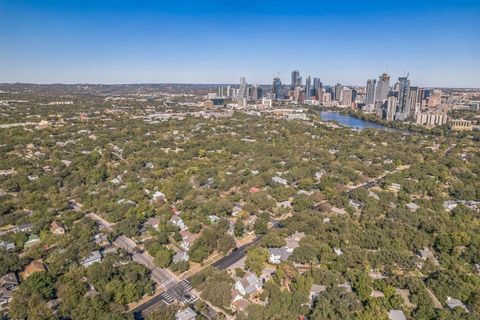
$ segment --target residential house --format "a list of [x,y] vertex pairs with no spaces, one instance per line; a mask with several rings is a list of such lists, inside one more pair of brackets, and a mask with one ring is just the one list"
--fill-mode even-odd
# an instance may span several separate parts
[[408,203],[406,206],[410,211],[414,212],[420,208],[421,207],[416,204],[412,202]]
[[221,219],[218,216],[214,215],[210,215],[209,214],[208,219],[211,224],[215,224]]
[[313,303],[318,296],[320,294],[327,290],[325,285],[323,285],[313,284],[310,290],[309,297],[309,304],[310,306],[314,304]]
[[261,191],[262,190],[256,187],[252,187],[249,189],[249,193],[256,193]]
[[262,283],[265,283],[271,279],[272,274],[274,274],[276,270],[275,268],[269,267],[265,267],[262,271],[261,276],[260,274],[260,279]]
[[99,251],[100,250],[94,250],[96,251],[92,251],[89,256],[84,259],[81,263],[84,267],[88,267],[93,264],[99,262],[101,262],[102,258],[102,256]]
[[285,179],[277,176],[273,177],[272,178],[272,182],[273,180],[274,184],[278,184],[286,186],[288,183],[289,182]]
[[147,224],[149,225],[154,229],[158,230],[158,226],[160,222],[160,219],[156,217],[152,217],[147,220]]
[[395,192],[395,193],[400,191],[401,187],[401,185],[397,183],[392,183],[388,188],[389,191],[394,192]]
[[1,248],[7,251],[10,251],[15,249],[15,244],[12,242],[10,242],[0,241],[0,248]]
[[454,309],[458,307],[464,309],[467,313],[468,311],[468,310],[464,303],[458,299],[450,298],[452,297],[447,297],[447,301],[446,302],[447,306],[451,309]]
[[290,201],[286,200],[286,201],[279,202],[277,203],[277,207],[285,209],[288,209],[292,207],[292,203]]
[[53,234],[58,235],[64,235],[65,233],[65,228],[59,223],[55,221],[53,221],[50,226],[50,230]]
[[370,297],[375,298],[383,298],[385,296],[383,292],[375,290],[372,290],[370,294]]
[[370,270],[368,274],[371,279],[374,280],[384,279],[387,278],[385,275],[380,272],[376,270]]
[[232,302],[234,302],[238,300],[243,299],[243,296],[237,291],[239,290],[233,289],[231,291]]
[[457,207],[457,203],[454,201],[444,201],[443,206],[444,209],[448,211],[450,211],[456,208]]
[[42,272],[46,271],[46,270],[41,260],[33,260],[26,266],[25,266],[23,271],[19,273],[21,279],[24,280],[34,273],[38,272]]
[[27,224],[22,224],[17,226],[14,231],[15,232],[23,232],[27,233],[32,231],[33,227],[33,224],[31,223],[25,223]]
[[268,250],[269,252],[269,256],[268,261],[273,264],[279,264],[282,262],[287,261],[288,257],[293,253],[287,251],[287,249],[284,245],[284,247],[278,248],[269,248]]
[[165,201],[165,196],[162,192],[158,191],[157,191],[153,193],[151,201],[152,203],[163,204]]
[[235,217],[239,215],[242,210],[242,209],[241,205],[237,203],[232,210],[232,211],[231,215]]
[[182,237],[182,240],[181,247],[186,250],[189,250],[194,241],[200,236],[191,233],[187,230],[183,230],[179,232]]
[[5,274],[4,276],[0,278],[0,288],[2,288],[13,291],[18,285],[19,283],[16,274],[12,272]]
[[242,312],[246,310],[246,309],[251,303],[251,302],[245,299],[237,299],[239,300],[234,300],[231,305],[234,310],[238,312]]
[[296,232],[286,238],[286,246],[288,251],[292,253],[295,248],[299,247],[299,241],[303,239],[305,237],[305,233],[301,232]]
[[280,248],[269,248],[269,262],[275,264],[279,264],[284,261],[286,261],[296,248],[300,246],[298,242],[306,236],[303,232],[295,232],[295,233],[286,238],[286,245]]
[[358,210],[363,204],[363,203],[359,201],[354,199],[350,199],[349,202],[350,206],[351,206],[356,209]]
[[96,244],[101,247],[105,247],[110,246],[111,243],[106,235],[102,233],[99,233],[94,235],[94,239]]
[[11,301],[13,298],[13,291],[4,288],[0,288],[0,311],[2,311],[7,308],[7,306]]
[[337,285],[337,287],[342,288],[347,292],[352,292],[352,288],[350,284],[346,282],[345,283]]
[[258,217],[255,215],[249,215],[246,220],[245,224],[248,226],[253,225],[257,219]]
[[438,266],[439,264],[438,260],[437,260],[432,251],[428,248],[424,248],[423,250],[419,250],[419,254],[422,260],[426,261],[427,260],[431,261],[433,264]]
[[343,215],[347,214],[346,210],[343,208],[338,208],[333,206],[332,208],[331,206],[330,212],[331,214],[338,215]]
[[178,215],[174,215],[170,220],[171,223],[176,226],[179,227],[182,231],[187,229],[186,225],[185,224],[181,217]]
[[38,236],[34,234],[31,234],[26,242],[25,241],[24,248],[29,248],[35,245],[40,243],[41,242]]
[[189,320],[196,319],[197,313],[189,307],[186,308],[177,312],[175,316],[175,319],[178,320]]
[[242,279],[238,280],[235,284],[235,289],[243,296],[248,295],[261,289],[262,285],[260,280],[256,275],[252,273],[247,273]]
[[184,262],[182,261],[187,261],[189,260],[189,256],[187,251],[178,251],[173,257],[173,263]]
[[402,310],[390,310],[388,315],[390,320],[406,320],[406,318]]
[[343,251],[339,248],[334,247],[333,249],[336,255],[339,256],[343,254]]

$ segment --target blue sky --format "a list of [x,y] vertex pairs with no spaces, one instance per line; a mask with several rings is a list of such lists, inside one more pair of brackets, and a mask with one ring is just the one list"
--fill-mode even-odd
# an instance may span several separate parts
[[148,1],[96,0],[0,0],[0,82],[71,83],[137,83],[156,82],[211,83],[237,83],[240,76],[245,76],[248,83],[271,83],[272,75],[278,72],[284,84],[289,82],[291,69],[299,69],[303,75],[319,76],[325,84],[364,85],[368,78],[376,77],[388,67],[389,73],[395,78],[409,71],[413,84],[423,86],[480,87],[480,0],[471,0],[333,1],[298,1],[264,0],[256,1],[206,0]]

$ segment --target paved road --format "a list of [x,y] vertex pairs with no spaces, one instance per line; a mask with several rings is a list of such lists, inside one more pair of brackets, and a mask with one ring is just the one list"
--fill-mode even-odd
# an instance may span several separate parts
[[366,190],[370,189],[376,185],[378,183],[375,181],[369,181],[369,182],[359,185],[347,191],[346,194],[349,195],[354,191],[357,189],[361,188],[368,189]]
[[[172,286],[166,291],[156,296],[132,310],[135,319],[143,319],[142,312],[147,310],[162,302],[168,305],[176,301],[174,300],[185,303],[191,303],[198,299],[191,291],[191,277],[190,277]],[[258,243],[262,239],[263,235],[258,235],[253,241],[242,246],[228,255],[220,259],[212,265],[222,270],[226,269],[240,260],[245,256],[247,250]],[[278,228],[280,221],[271,219],[272,224],[271,228]]]
[[[166,289],[170,288],[178,282],[177,277],[171,272],[169,270],[160,268],[156,266],[152,258],[149,254],[137,247],[136,243],[131,239],[123,235],[122,235],[118,237],[113,242],[113,244],[118,247],[121,248],[131,255],[132,260],[145,266],[151,270],[150,276],[152,280],[156,282],[160,286]],[[110,223],[94,213],[90,213],[86,215],[98,222],[97,223],[111,231],[113,230],[114,224]]]

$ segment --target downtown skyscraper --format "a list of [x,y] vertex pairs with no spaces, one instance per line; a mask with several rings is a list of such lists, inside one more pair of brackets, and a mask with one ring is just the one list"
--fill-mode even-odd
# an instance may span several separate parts
[[237,98],[247,98],[247,85],[245,77],[241,77],[240,80],[240,86],[237,94]]
[[306,79],[305,88],[305,99],[310,99],[311,95],[312,88],[311,85],[311,78],[309,75]]
[[408,117],[410,112],[409,108],[410,90],[410,81],[408,78],[408,74],[407,76],[398,78],[398,101],[397,110],[396,117],[395,115],[396,120],[404,120]]
[[303,85],[302,84],[302,79],[298,70],[293,70],[291,74],[291,89],[293,90],[295,87]]
[[317,98],[317,100],[322,101],[323,89],[323,85],[320,79],[321,78],[313,78],[313,86],[314,94]]
[[339,83],[337,83],[334,88],[333,92],[334,96],[334,100],[340,102],[341,99],[343,86]]
[[383,73],[379,78],[379,80],[377,84],[375,95],[375,101],[380,102],[382,102],[387,99],[390,88],[389,85],[390,77],[387,73]]
[[376,84],[376,80],[374,79],[369,79],[368,81],[367,79],[366,91],[365,104],[368,106],[373,106],[375,102],[375,96]]
[[275,99],[279,99],[283,98],[283,94],[282,85],[280,78],[276,77],[273,78],[272,91],[273,95],[274,93]]

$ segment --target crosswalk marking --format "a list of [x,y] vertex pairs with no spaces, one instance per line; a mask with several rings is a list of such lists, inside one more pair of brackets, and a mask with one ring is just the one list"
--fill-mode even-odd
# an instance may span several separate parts
[[168,279],[163,281],[159,284],[164,287],[165,287],[170,284],[176,281],[173,279]]
[[164,292],[166,293],[161,294],[162,299],[166,302],[164,303],[170,304],[174,302],[174,300],[170,295],[168,292]]

